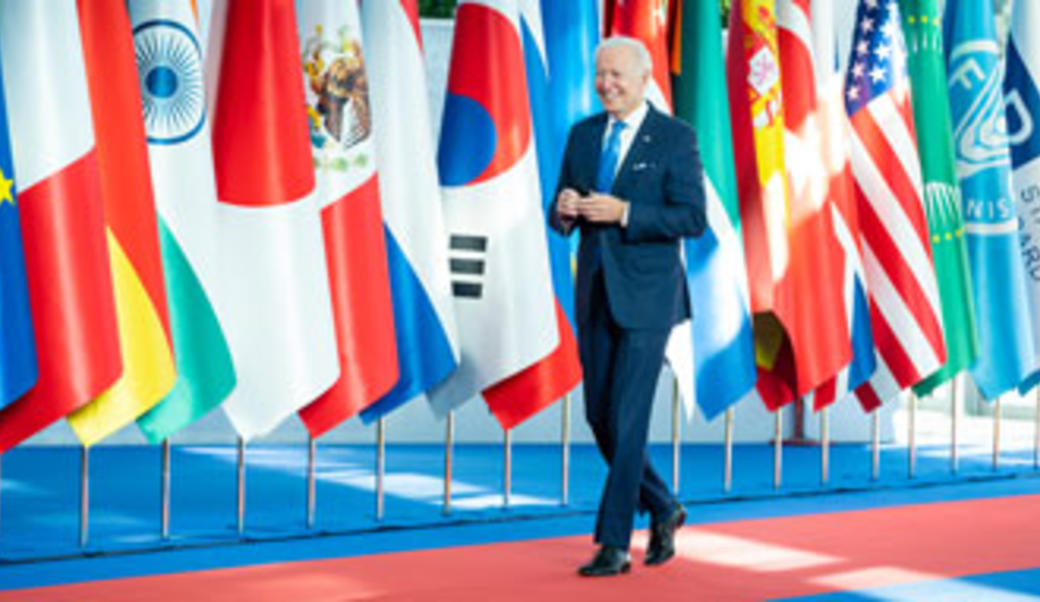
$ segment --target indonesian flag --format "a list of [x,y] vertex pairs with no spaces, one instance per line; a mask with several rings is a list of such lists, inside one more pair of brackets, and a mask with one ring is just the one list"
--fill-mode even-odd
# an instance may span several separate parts
[[442,416],[476,394],[546,357],[560,342],[546,244],[546,236],[519,20],[516,0],[463,1],[458,10],[438,159],[445,206],[453,290],[461,340],[462,360],[458,371],[430,395],[435,413]]
[[77,11],[74,0],[51,2],[17,2],[0,4],[0,42],[15,168],[21,192],[19,196],[30,303],[34,321],[39,373],[38,383],[29,393],[0,411],[0,453],[8,449],[99,395],[116,381],[123,369],[117,332],[113,286],[105,235],[104,209]]
[[315,0],[304,3],[299,19],[300,46],[303,59],[301,77],[304,86],[311,149],[322,216],[340,362],[341,376],[332,389],[299,412],[312,437],[317,437],[375,402],[393,387],[399,376],[391,293],[372,128],[372,108],[368,92],[369,84],[362,48],[362,30],[356,3],[339,0]]
[[247,439],[267,433],[287,417],[325,392],[337,381],[340,372],[319,203],[315,190],[315,175],[307,127],[295,13],[291,0],[265,0],[253,2],[230,2],[222,21],[215,16],[210,35],[212,47],[223,51],[209,63],[220,68],[212,80],[217,84],[213,129],[213,148],[219,204],[219,236],[220,278],[213,292],[230,346],[239,384],[222,406],[239,435]]
[[142,112],[130,22],[125,4],[120,0],[77,0],[95,130],[116,305],[118,330],[123,355],[124,373],[117,383],[91,403],[67,417],[69,424],[85,447],[94,444],[155,406],[174,387],[175,371],[163,273]]

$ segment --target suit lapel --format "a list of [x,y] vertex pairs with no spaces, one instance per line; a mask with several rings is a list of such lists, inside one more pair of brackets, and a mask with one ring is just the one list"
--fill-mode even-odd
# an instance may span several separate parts
[[619,186],[632,170],[632,166],[644,161],[647,154],[653,146],[656,133],[656,125],[658,117],[656,109],[652,105],[648,105],[648,111],[630,146],[613,182],[612,193],[618,190]]

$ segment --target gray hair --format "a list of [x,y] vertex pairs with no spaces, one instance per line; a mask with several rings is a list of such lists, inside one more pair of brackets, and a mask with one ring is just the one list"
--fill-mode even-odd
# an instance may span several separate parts
[[642,41],[636,38],[622,35],[613,35],[602,40],[597,46],[595,50],[595,57],[598,58],[601,51],[612,48],[622,47],[630,49],[635,53],[639,65],[642,69],[644,73],[651,73],[653,69],[652,58],[648,50]]

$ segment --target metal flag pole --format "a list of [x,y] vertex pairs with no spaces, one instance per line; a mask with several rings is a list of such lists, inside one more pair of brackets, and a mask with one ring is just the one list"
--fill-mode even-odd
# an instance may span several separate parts
[[880,476],[880,420],[879,409],[875,408],[872,413],[872,460],[871,479],[876,482]]
[[680,479],[681,446],[680,439],[680,399],[678,379],[676,376],[673,383],[672,418],[672,475],[673,493],[679,495]]
[[165,541],[169,539],[170,512],[171,508],[170,504],[171,490],[171,444],[168,438],[164,438],[162,445],[161,472],[161,539]]
[[1035,428],[1034,445],[1034,469],[1040,468],[1040,387],[1035,388],[1036,394]]
[[821,447],[821,483],[826,486],[829,481],[829,451],[830,441],[828,408],[824,407],[820,411]]
[[997,397],[994,403],[994,412],[993,419],[994,423],[993,442],[993,448],[992,467],[994,471],[999,468],[1000,440],[1001,406],[1001,397]]
[[315,472],[317,444],[316,440],[312,435],[308,434],[308,448],[307,467],[306,490],[306,528],[310,529],[314,528],[316,512],[316,485]]
[[730,407],[725,410],[724,439],[724,492],[729,493],[732,488],[733,445],[733,435],[735,416],[734,408]]
[[503,489],[503,506],[508,508],[510,504],[511,484],[512,452],[511,429],[504,429],[504,444]]
[[776,410],[774,422],[775,423],[774,436],[774,476],[773,483],[774,489],[780,489],[782,482],[782,465],[783,433],[782,408]]
[[909,449],[908,460],[908,478],[915,478],[916,458],[916,441],[915,437],[916,431],[915,424],[916,420],[917,400],[917,396],[911,392],[909,400],[908,435],[908,445]]
[[377,422],[377,433],[376,484],[376,521],[382,521],[385,513],[385,475],[386,453],[386,417],[380,417]]
[[569,479],[570,457],[570,419],[572,398],[569,392],[564,398],[562,407],[561,442],[561,505],[567,505],[569,498]]
[[240,435],[237,439],[237,533],[241,536],[244,532],[245,508],[245,480],[246,476],[245,469],[245,441]]
[[86,547],[88,542],[89,530],[89,447],[81,446],[81,479],[80,502],[79,544],[81,548]]
[[442,511],[445,516],[451,514],[451,499],[452,493],[451,489],[452,475],[452,449],[454,434],[454,411],[449,411],[446,422],[445,450],[443,507]]
[[957,375],[952,379],[950,387],[951,419],[951,437],[950,450],[951,472],[955,475],[958,471],[958,441],[960,398],[962,391],[963,383],[961,375]]

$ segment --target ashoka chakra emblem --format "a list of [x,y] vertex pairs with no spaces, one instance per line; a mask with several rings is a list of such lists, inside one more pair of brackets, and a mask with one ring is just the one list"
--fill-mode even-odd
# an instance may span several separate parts
[[174,144],[190,138],[200,130],[205,117],[204,77],[200,47],[194,35],[181,24],[166,20],[153,20],[138,25],[134,30],[134,41],[142,98],[144,122],[149,143]]

